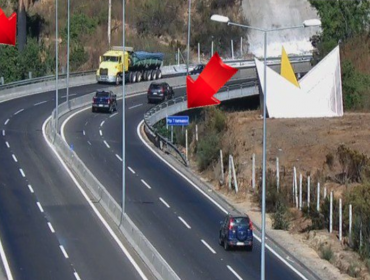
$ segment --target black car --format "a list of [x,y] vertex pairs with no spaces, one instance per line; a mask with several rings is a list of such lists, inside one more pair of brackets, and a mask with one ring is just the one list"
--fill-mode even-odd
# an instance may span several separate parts
[[204,64],[199,64],[197,65],[196,66],[192,71],[191,69],[190,73],[191,75],[198,74],[199,74],[204,70],[205,66]]
[[107,111],[110,113],[117,111],[117,102],[116,95],[111,91],[98,90],[93,98],[92,108],[92,112],[95,112],[101,110]]
[[220,222],[221,226],[219,233],[219,244],[224,247],[225,250],[228,250],[233,247],[246,247],[248,251],[252,251],[253,247],[253,226],[249,216],[245,215],[234,214],[228,214],[224,220]]
[[159,101],[161,102],[167,100],[172,99],[174,95],[174,92],[172,88],[168,83],[164,82],[152,82],[149,87],[147,94],[148,103],[150,103],[154,101]]

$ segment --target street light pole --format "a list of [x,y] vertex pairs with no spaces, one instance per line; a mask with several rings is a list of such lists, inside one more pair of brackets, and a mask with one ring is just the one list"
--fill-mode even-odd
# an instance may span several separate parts
[[297,26],[287,27],[272,29],[268,29],[258,28],[246,25],[231,22],[228,17],[223,16],[219,15],[212,15],[211,20],[217,21],[231,25],[238,26],[243,28],[247,28],[264,32],[264,71],[263,92],[264,96],[263,101],[263,156],[262,163],[263,161],[262,182],[262,203],[261,236],[261,280],[265,280],[265,231],[266,218],[265,220],[266,212],[266,129],[267,107],[266,101],[267,99],[267,33],[269,32],[285,30],[290,29],[303,28],[307,27],[320,26],[321,24],[320,20],[314,19],[304,21],[302,25]]
[[188,11],[188,30],[187,47],[187,75],[189,75],[189,67],[190,51],[190,37],[191,21],[191,0],[189,0],[188,3],[189,4]]
[[67,85],[66,86],[66,100],[68,103],[69,99],[69,70],[70,50],[70,0],[68,0],[68,6],[67,11],[68,9],[67,24],[67,74],[66,81]]
[[123,96],[122,103],[122,152],[122,164],[123,162],[122,171],[122,213],[125,213],[125,191],[126,187],[125,182],[126,162],[125,153],[125,102],[125,58],[126,54],[125,47],[125,0],[123,0],[123,19],[122,21],[123,25],[123,29],[122,33],[123,37],[123,46],[122,77],[122,92]]
[[56,105],[55,114],[56,112],[55,121],[55,126],[56,134],[58,131],[58,118],[59,114],[58,103],[59,94],[58,96],[58,0],[55,0],[55,8],[56,26],[55,42],[56,60],[56,67],[55,71],[56,79],[55,85],[56,89],[56,98],[55,96],[56,101]]

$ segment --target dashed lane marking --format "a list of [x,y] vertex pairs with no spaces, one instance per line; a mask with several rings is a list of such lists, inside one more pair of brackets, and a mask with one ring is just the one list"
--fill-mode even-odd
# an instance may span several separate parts
[[147,184],[144,180],[141,180],[142,183],[149,189],[151,189],[151,186]]
[[13,159],[15,162],[19,162],[18,161],[15,155],[13,154],[12,155]]
[[24,176],[25,178],[25,174],[23,170],[21,169],[19,169],[20,172],[23,178]]
[[31,185],[29,184],[28,183],[28,187],[31,193],[34,193],[34,191]]
[[8,142],[6,141],[5,143],[8,149],[9,147],[10,149],[10,146]]
[[103,141],[104,143],[107,147],[108,148],[110,148],[109,144],[106,142],[106,140]]
[[114,155],[122,162],[123,160],[118,154]]
[[181,217],[180,216],[178,217],[181,222],[189,229],[191,229],[190,225]]
[[216,254],[216,252],[207,242],[202,239],[201,242],[214,254]]
[[4,123],[4,125],[7,125],[10,120],[8,118]]
[[104,124],[105,122],[106,121],[102,121],[100,125],[101,128]]
[[49,228],[52,233],[55,233],[55,231],[51,223],[49,221],[48,224]]
[[137,173],[130,167],[127,168],[134,174]]
[[44,211],[40,203],[41,202],[37,202],[37,205],[42,213],[44,212]]
[[243,278],[242,278],[235,272],[231,266],[227,265],[227,267],[239,280],[243,280]]
[[164,199],[160,197],[159,200],[168,208],[170,208],[170,206]]
[[18,111],[13,114],[16,115],[22,112],[23,111],[25,110],[23,109],[22,109],[18,110]]
[[40,102],[36,103],[32,106],[37,106],[45,103],[48,101],[42,101]]
[[69,257],[66,251],[62,245],[59,246],[65,258],[68,259]]

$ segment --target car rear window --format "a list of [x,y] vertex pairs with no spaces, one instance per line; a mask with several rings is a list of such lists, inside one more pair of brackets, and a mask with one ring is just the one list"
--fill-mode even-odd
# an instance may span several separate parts
[[156,84],[151,84],[150,87],[152,89],[161,89],[162,87],[162,85]]
[[249,226],[249,218],[243,217],[234,217],[233,219],[233,223],[237,225],[242,225]]
[[96,95],[96,97],[109,97],[109,93],[107,92],[97,92]]

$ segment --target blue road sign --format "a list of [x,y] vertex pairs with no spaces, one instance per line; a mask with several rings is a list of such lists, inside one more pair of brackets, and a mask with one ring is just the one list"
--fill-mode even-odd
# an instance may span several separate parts
[[189,125],[189,116],[168,116],[167,119],[167,125],[174,126],[185,126]]

